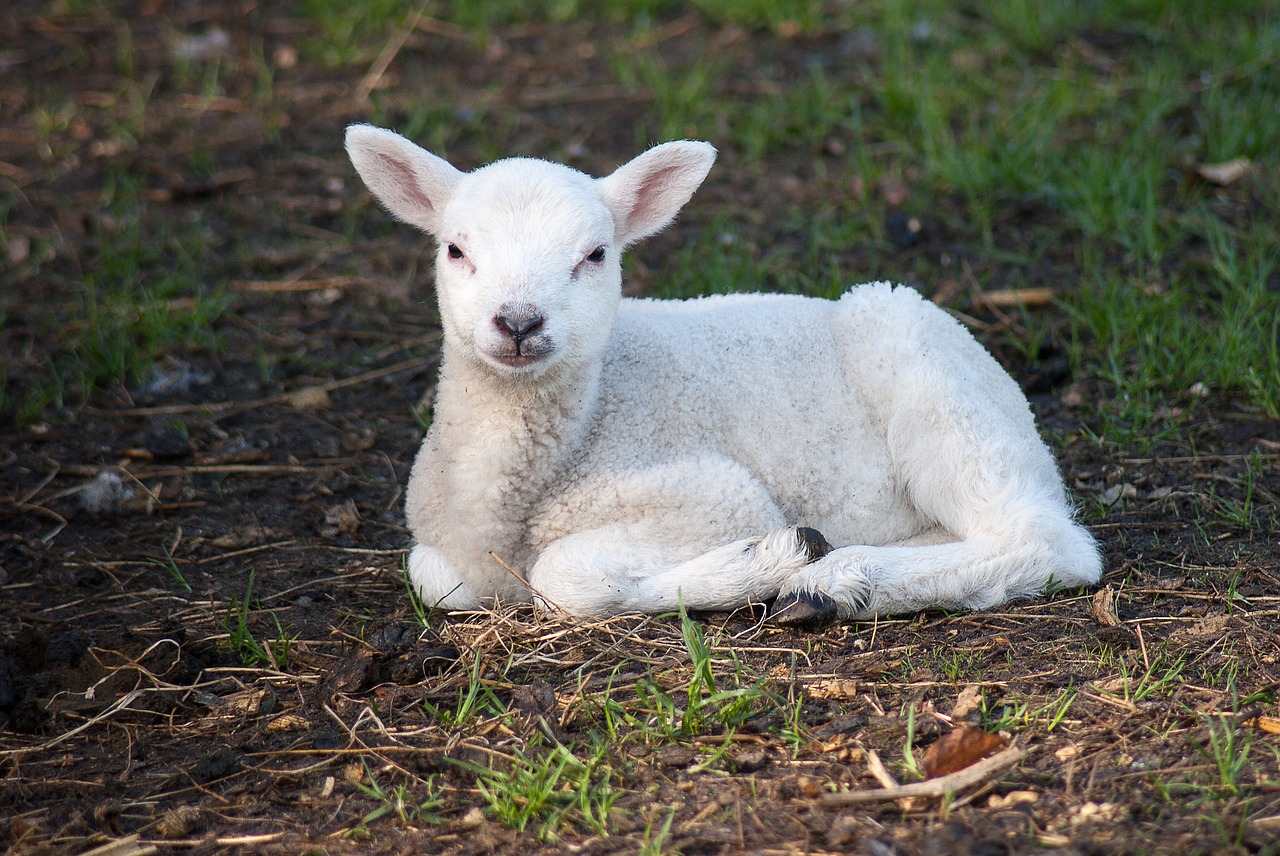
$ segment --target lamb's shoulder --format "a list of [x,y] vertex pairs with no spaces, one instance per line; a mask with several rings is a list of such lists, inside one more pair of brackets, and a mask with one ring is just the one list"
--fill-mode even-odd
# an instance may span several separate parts
[[790,370],[833,356],[834,344],[830,328],[838,305],[832,301],[798,295],[770,294],[732,294],[701,297],[685,300],[624,299],[620,306],[605,359],[606,376],[620,383],[638,382],[647,387],[660,383],[674,389],[701,387],[709,394],[722,389],[728,396],[746,387],[758,390],[778,376],[785,377]]

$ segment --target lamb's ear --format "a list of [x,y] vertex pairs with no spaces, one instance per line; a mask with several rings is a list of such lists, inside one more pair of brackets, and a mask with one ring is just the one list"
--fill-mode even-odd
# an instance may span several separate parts
[[368,125],[352,125],[346,130],[345,144],[349,157],[367,187],[395,217],[436,235],[440,226],[440,213],[454,193],[464,174],[442,159],[428,152],[394,132]]
[[655,233],[671,223],[680,209],[691,197],[706,177],[716,157],[716,149],[708,143],[695,141],[675,141],[659,145],[642,154],[599,181],[604,200],[614,217],[617,229],[616,238],[623,247]]

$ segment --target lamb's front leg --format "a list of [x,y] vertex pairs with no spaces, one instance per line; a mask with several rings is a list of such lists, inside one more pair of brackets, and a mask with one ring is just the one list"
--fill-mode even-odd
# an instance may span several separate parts
[[536,597],[547,607],[574,614],[602,616],[634,611],[652,613],[671,611],[681,607],[697,610],[730,610],[775,597],[782,585],[815,557],[812,539],[794,527],[776,528],[759,537],[736,540],[690,558],[681,558],[681,549],[620,526],[610,526],[565,536],[548,547],[533,566],[529,581]]
[[[481,594],[471,590],[458,572],[437,548],[420,543],[414,546],[409,557],[406,572],[423,603],[429,607],[439,607],[447,609],[478,609],[481,605]],[[492,593],[482,593],[486,596],[492,597]]]

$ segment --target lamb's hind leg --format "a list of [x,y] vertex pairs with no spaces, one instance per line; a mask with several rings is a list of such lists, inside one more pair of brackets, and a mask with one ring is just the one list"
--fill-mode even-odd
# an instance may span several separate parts
[[988,608],[1014,597],[1040,594],[1050,585],[1075,586],[1097,581],[1102,568],[1093,536],[1076,523],[1053,457],[1038,435],[1024,398],[1010,378],[950,322],[935,329],[928,346],[900,354],[902,368],[883,403],[886,412],[887,440],[895,478],[930,531],[944,534],[928,544],[847,545],[806,567],[783,590],[792,600],[833,599],[844,616],[856,617],[915,611],[926,608]]
[[1052,584],[1074,586],[1096,582],[1102,569],[1096,543],[1086,530],[1074,522],[1055,472],[1021,470],[1031,462],[1010,461],[1000,450],[984,449],[985,458],[934,458],[928,475],[918,474],[908,482],[908,492],[923,512],[954,540],[922,545],[850,546],[836,549],[806,567],[784,586],[781,601],[824,604],[832,599],[845,617],[865,617],[931,608],[989,608],[1015,597],[1039,594]]
[[1015,597],[1039,594],[1051,584],[1080,585],[1097,581],[1098,561],[1093,541],[1069,520],[1042,520],[1033,532],[1016,526],[1006,533],[976,534],[961,541],[923,546],[853,546],[832,551],[828,556],[802,569],[779,601],[783,621],[790,615],[829,609],[832,603],[841,615],[855,619],[932,608],[985,609]]

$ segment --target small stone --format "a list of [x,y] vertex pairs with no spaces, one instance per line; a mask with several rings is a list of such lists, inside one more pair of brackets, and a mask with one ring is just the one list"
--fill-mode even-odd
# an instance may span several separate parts
[[988,800],[987,807],[995,809],[1005,809],[1014,807],[1018,805],[1035,803],[1039,801],[1039,796],[1036,792],[1021,790],[1016,790],[1004,795],[993,794]]
[[484,824],[485,820],[482,809],[473,806],[463,817],[458,823],[458,828],[463,829],[474,829],[478,828]]
[[282,70],[288,70],[294,68],[297,64],[299,56],[296,48],[286,45],[280,45],[273,52],[273,60],[275,65]]
[[658,750],[652,755],[658,766],[666,768],[682,768],[687,767],[695,761],[698,755],[697,751],[693,747],[682,745],[671,745]]
[[332,408],[332,402],[327,390],[318,386],[309,386],[287,394],[286,401],[293,408],[304,412],[328,409]]
[[6,254],[10,264],[17,265],[25,261],[30,256],[31,244],[30,238],[26,236],[17,235],[8,238]]

